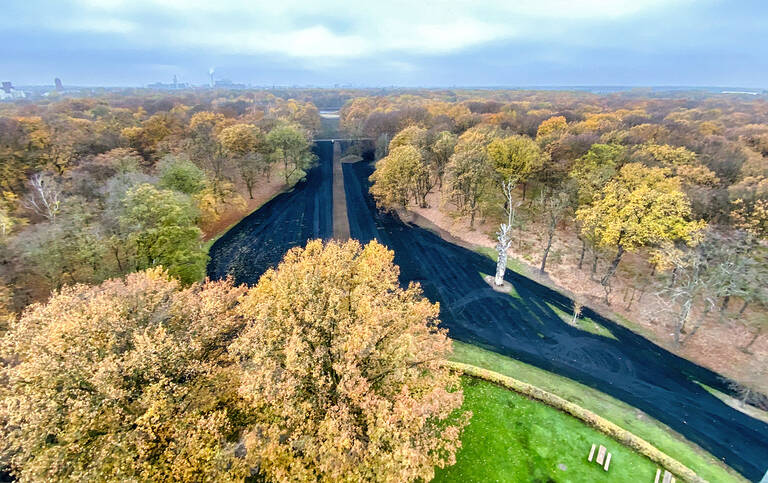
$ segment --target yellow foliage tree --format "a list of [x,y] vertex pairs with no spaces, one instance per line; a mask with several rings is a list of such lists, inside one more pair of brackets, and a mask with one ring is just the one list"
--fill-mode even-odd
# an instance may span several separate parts
[[680,178],[667,176],[667,170],[660,168],[649,168],[639,163],[629,163],[621,168],[617,177],[607,183],[599,196],[590,205],[584,206],[577,211],[577,218],[582,224],[582,234],[589,238],[599,247],[614,247],[618,251],[608,271],[602,280],[603,285],[607,286],[625,252],[637,250],[641,247],[660,244],[666,241],[682,240],[688,242],[694,240],[696,233],[704,227],[704,222],[689,220],[691,212],[689,200],[682,190]]
[[426,192],[421,188],[425,185],[424,181],[429,179],[430,174],[423,162],[420,150],[411,144],[404,144],[391,150],[389,155],[378,161],[375,172],[370,176],[373,183],[370,190],[380,207],[387,209],[401,208],[406,209],[412,201],[425,203]]
[[444,329],[438,328],[438,306],[425,299],[417,285],[400,288],[392,251],[374,241],[363,248],[357,241],[325,244],[318,240],[290,251],[276,270],[269,270],[241,302],[239,311],[249,324],[241,336],[231,347],[244,369],[239,393],[258,410],[253,427],[245,436],[248,464],[259,467],[269,481],[429,481],[434,475],[434,467],[454,464],[461,432],[470,415],[455,415],[463,400],[457,375],[442,366],[452,347]]
[[554,116],[543,121],[538,128],[536,137],[539,139],[545,138],[549,136],[563,133],[567,131],[567,122],[565,116]]
[[16,477],[25,481],[240,481],[250,473],[243,458],[235,456],[238,433],[249,410],[237,393],[237,369],[225,348],[244,323],[232,310],[246,289],[235,287],[229,282],[212,282],[182,290],[178,283],[156,268],[94,287],[79,285],[65,288],[46,303],[31,306],[17,322],[13,322],[2,344],[0,376],[6,382],[0,389],[0,421],[3,437],[0,441],[1,458],[10,463]]
[[743,199],[737,199],[732,203],[733,209],[731,213],[735,226],[746,231],[752,235],[764,239],[768,239],[768,200],[764,199],[759,199],[750,204],[745,203]]

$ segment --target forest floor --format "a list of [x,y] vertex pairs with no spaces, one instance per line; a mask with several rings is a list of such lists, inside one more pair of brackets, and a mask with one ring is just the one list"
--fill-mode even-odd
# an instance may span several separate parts
[[[539,267],[545,245],[544,226],[530,220],[521,231],[516,233],[516,239],[509,251],[510,258],[516,262],[508,264],[525,276],[579,298],[591,308],[644,335],[671,352],[717,371],[734,380],[747,382],[768,394],[768,377],[755,377],[764,366],[764,361],[768,359],[768,335],[760,336],[747,351],[742,350],[753,338],[753,331],[742,321],[747,317],[765,316],[748,308],[742,316],[731,313],[730,320],[717,313],[707,318],[697,332],[678,345],[673,342],[675,307],[668,306],[655,293],[661,288],[658,281],[647,281],[651,269],[643,255],[627,253],[614,280],[610,306],[604,302],[604,290],[598,280],[607,267],[607,262],[612,254],[603,254],[598,262],[596,275],[592,274],[593,255],[587,251],[582,270],[578,268],[581,246],[572,227],[559,227],[547,264],[546,273],[540,276]],[[448,234],[461,244],[474,249],[481,248],[483,253],[492,255],[495,242],[493,236],[498,227],[495,222],[477,219],[472,230],[467,219],[453,217],[440,203],[440,193],[430,193],[427,199],[429,208],[411,208],[417,216],[408,221]],[[735,313],[740,307],[740,301],[733,301],[730,308]]]

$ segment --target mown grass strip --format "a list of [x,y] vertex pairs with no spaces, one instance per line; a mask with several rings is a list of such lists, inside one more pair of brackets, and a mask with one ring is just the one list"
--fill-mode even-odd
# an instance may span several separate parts
[[650,459],[686,481],[694,483],[707,482],[691,469],[654,447],[653,445],[596,414],[564,399],[530,384],[515,379],[489,370],[458,362],[450,361],[445,363],[453,369],[468,375],[482,379],[502,386],[553,407],[573,416]]

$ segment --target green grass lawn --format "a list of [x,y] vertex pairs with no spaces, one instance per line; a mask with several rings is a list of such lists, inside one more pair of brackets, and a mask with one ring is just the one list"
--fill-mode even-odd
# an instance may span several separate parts
[[[513,257],[507,257],[507,268],[523,275],[527,276],[528,270],[524,264]],[[474,248],[475,251],[490,258],[496,262],[498,258],[498,254],[494,248],[484,247],[478,247],[480,246]]]
[[[615,336],[608,329],[594,321],[593,319],[586,317],[580,316],[576,318],[575,327],[581,330],[605,337],[617,340]],[[570,324],[573,319],[572,313],[568,313],[551,303],[547,303],[551,310],[561,317],[565,323]]]
[[[473,412],[473,417],[462,438],[462,447],[457,455],[457,464],[438,471],[434,482],[600,482],[616,482],[653,481],[657,465],[651,461],[572,417],[546,405],[529,399],[505,388],[472,377],[464,377],[462,381],[465,399],[463,408]],[[608,473],[595,462],[588,462],[587,457],[592,444],[605,445],[613,455]]]
[[[454,341],[452,360],[488,369],[536,386],[559,396],[592,411],[649,442],[665,453],[692,469],[703,478],[711,482],[744,482],[743,478],[711,455],[666,426],[633,407],[599,391],[566,378],[470,344]],[[545,427],[550,424],[544,415],[534,428]],[[494,463],[489,458],[505,459],[506,455],[487,455],[488,465]],[[468,387],[466,403],[468,408],[474,411],[470,404],[474,404],[469,396],[472,390]],[[467,431],[467,447],[473,444],[473,432]],[[555,479],[552,475],[543,478],[551,477],[556,481],[591,481],[580,479]],[[653,481],[653,474],[648,480],[640,476],[637,481]],[[538,447],[537,451],[544,453],[552,449]],[[489,451],[495,452],[499,450],[496,446],[489,446]],[[525,479],[519,480],[510,480],[499,477],[501,481],[530,481]],[[477,465],[486,465],[478,455]],[[612,443],[611,449],[615,448],[620,443]],[[574,421],[583,426],[579,421],[563,414]],[[559,414],[556,409],[546,408]],[[547,467],[540,471],[550,471]],[[615,479],[606,481],[625,481]],[[470,426],[475,424],[474,418]],[[542,460],[548,464],[550,460]]]

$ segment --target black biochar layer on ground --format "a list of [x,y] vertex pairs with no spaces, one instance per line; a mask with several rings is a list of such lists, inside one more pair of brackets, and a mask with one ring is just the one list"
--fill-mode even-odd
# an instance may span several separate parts
[[313,151],[318,157],[318,163],[310,169],[305,179],[301,181],[290,191],[279,195],[245,218],[214,243],[209,251],[210,259],[207,269],[208,276],[214,280],[232,276],[237,283],[255,284],[266,270],[277,265],[290,248],[306,245],[307,239],[329,239],[333,236],[332,215],[332,169],[333,145],[329,142],[315,143]]
[[[727,393],[729,389],[718,374],[676,356],[629,330],[587,309],[582,313],[610,331],[615,339],[582,331],[565,323],[552,307],[569,313],[573,303],[565,296],[521,275],[507,271],[506,280],[512,284],[519,298],[495,292],[487,284],[481,274],[494,274],[495,263],[486,257],[446,241],[430,231],[403,222],[395,216],[377,211],[368,191],[368,178],[373,169],[368,162],[343,165],[348,214],[351,236],[365,243],[374,238],[394,251],[402,283],[419,282],[429,300],[440,302],[442,324],[453,338],[480,346],[570,378],[606,393],[642,410],[695,442],[753,481],[759,481],[768,466],[768,425],[731,408],[702,388],[697,381]],[[321,161],[293,191],[279,196],[236,226],[212,247],[209,275],[216,279],[231,274],[240,283],[255,283],[266,268],[276,265],[287,250],[312,238],[330,238],[332,234],[331,166],[332,148],[331,143],[319,143],[315,150]]]

